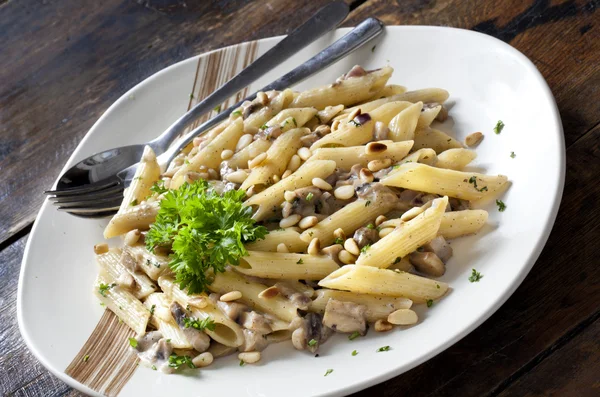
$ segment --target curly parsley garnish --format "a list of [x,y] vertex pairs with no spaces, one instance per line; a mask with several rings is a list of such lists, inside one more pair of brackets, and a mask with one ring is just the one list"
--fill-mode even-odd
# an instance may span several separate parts
[[181,366],[186,365],[190,368],[196,368],[196,367],[193,363],[191,357],[187,355],[183,356],[179,356],[175,354],[172,354],[169,358],[168,363],[169,361],[169,367],[177,369],[179,369]]
[[215,331],[215,322],[209,317],[200,320],[195,318],[187,317],[183,319],[184,323],[184,328],[193,328],[200,331],[207,329],[211,331]]
[[470,278],[469,276],[469,281],[473,283],[473,282],[477,282],[484,276],[473,268],[472,271]]
[[163,194],[161,193],[165,193],[169,190],[165,187],[163,179],[158,181],[153,184],[153,185],[150,189],[150,190],[158,195]]
[[146,236],[146,246],[152,253],[156,247],[172,248],[170,267],[176,275],[176,281],[182,289],[187,287],[190,294],[204,292],[210,281],[210,272],[223,272],[228,264],[238,265],[241,257],[248,253],[243,244],[263,238],[268,232],[265,227],[256,225],[252,217],[252,209],[242,204],[245,194],[242,190],[229,191],[220,196],[205,180],[199,180],[191,184],[184,184],[179,189],[168,191],[161,202],[157,216]]
[[496,124],[494,128],[494,132],[499,135],[505,126],[505,123],[504,125],[503,121],[499,120]]
[[501,200],[496,200],[496,203],[498,207],[498,211],[500,212],[504,212],[506,208],[506,207],[505,203]]

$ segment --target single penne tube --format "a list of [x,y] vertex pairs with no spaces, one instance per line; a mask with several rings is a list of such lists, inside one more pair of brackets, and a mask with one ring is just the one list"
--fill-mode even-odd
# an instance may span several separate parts
[[124,274],[128,274],[132,276],[135,281],[135,287],[127,290],[140,300],[157,291],[157,287],[155,284],[146,274],[139,271],[129,271],[121,262],[121,250],[113,248],[106,253],[98,255],[96,255],[96,263],[113,278],[117,280]]
[[325,288],[348,291],[358,293],[392,297],[402,297],[407,298],[417,303],[420,303],[441,298],[448,291],[448,285],[442,282],[404,272],[368,266],[352,265],[346,265],[319,282],[319,285]]
[[244,120],[243,131],[254,131],[264,125],[267,121],[271,119],[284,108],[285,104],[290,99],[291,91],[289,90],[284,90],[272,99],[268,104],[253,112]]
[[356,261],[357,265],[385,268],[389,267],[396,261],[414,251],[421,246],[434,239],[438,233],[443,215],[448,204],[448,197],[433,200],[431,207],[409,221],[401,224],[390,233],[361,253]]
[[451,239],[476,233],[485,225],[489,214],[484,210],[464,210],[444,213],[438,233],[447,239]]
[[156,329],[160,331],[164,338],[168,339],[174,348],[183,349],[189,349],[194,348],[184,335],[183,331],[172,316],[169,319],[168,316],[161,316],[162,313],[168,313],[170,317],[170,305],[171,303],[165,293],[153,293],[146,298],[143,305],[151,312],[150,322]]
[[405,93],[407,89],[403,86],[394,84],[388,84],[379,92],[377,94],[366,100],[366,102],[368,102],[386,97],[388,97]]
[[437,161],[434,165],[439,168],[450,169],[460,171],[462,170],[477,157],[476,151],[462,148],[455,148],[446,150],[437,155]]
[[507,184],[507,177],[502,175],[493,176],[470,172],[464,172],[439,168],[417,163],[407,163],[401,165],[392,173],[381,180],[384,185],[399,187],[412,190],[448,196],[466,200],[477,200],[493,196],[499,193]]
[[272,279],[313,280],[320,280],[340,267],[328,256],[288,253],[267,252],[259,251],[248,251],[248,254],[240,259],[239,265],[234,269],[241,273],[250,276]]
[[[274,214],[273,209],[277,210],[279,206],[284,200],[284,194],[287,190],[292,191],[304,187],[312,185],[312,178],[326,178],[335,171],[336,163],[330,160],[319,160],[317,161],[311,161],[304,164],[288,177],[276,183],[259,193],[254,195],[245,201],[244,205],[249,206],[257,207],[252,219],[263,220]],[[288,166],[286,162],[284,166]]]
[[137,229],[142,230],[148,230],[150,226],[155,220],[159,207],[159,202],[145,202],[139,205],[131,206],[122,211],[119,211],[109,222],[104,231],[104,237],[107,239],[122,235],[131,230]]
[[168,265],[170,261],[167,255],[159,255],[151,253],[143,244],[138,244],[132,247],[124,247],[124,250],[128,250],[133,257],[138,259],[138,265],[139,269],[148,275],[151,280],[157,281],[161,275],[165,275],[171,272]]
[[283,229],[270,231],[263,240],[258,240],[248,244],[244,247],[248,250],[254,251],[277,252],[277,246],[282,243],[286,246],[289,252],[304,252],[308,246],[308,242],[303,241],[300,237],[300,233],[293,227]]
[[114,313],[128,326],[138,335],[144,334],[150,317],[150,313],[145,307],[140,300],[127,290],[117,285],[115,279],[110,276],[107,272],[101,271],[97,277],[94,286],[94,293],[105,306]]
[[254,158],[258,155],[262,153],[267,151],[270,147],[272,143],[270,140],[264,139],[257,139],[250,144],[233,155],[231,159],[227,160],[228,165],[234,169],[242,168],[246,169],[248,165],[248,161]]
[[154,152],[150,146],[145,146],[141,159],[130,185],[125,191],[123,201],[119,210],[119,212],[125,212],[128,208],[140,204],[149,197],[152,193],[150,189],[154,183],[160,179],[161,170]]
[[215,274],[213,282],[207,287],[212,291],[220,294],[224,294],[233,291],[237,291],[241,292],[242,296],[239,300],[253,308],[288,322],[291,322],[297,315],[296,308],[291,301],[286,298],[279,295],[269,299],[260,298],[258,295],[269,286],[262,284],[250,281],[243,276],[231,270],[229,270]]
[[389,133],[390,139],[396,142],[411,140],[414,138],[414,134],[423,106],[423,102],[416,102],[418,103],[412,104],[398,113],[389,123]]
[[429,127],[438,115],[442,109],[442,105],[438,104],[437,106],[427,106],[423,108],[419,116],[416,128],[419,129]]
[[320,289],[315,292],[316,294],[308,310],[323,314],[329,299],[333,299],[345,302],[350,302],[366,306],[366,317],[368,322],[374,322],[381,319],[387,319],[387,316],[396,310],[401,309],[409,309],[412,305],[412,300],[401,297],[391,297],[365,294],[334,290],[330,289]]
[[458,141],[445,133],[439,130],[431,128],[415,129],[414,138],[414,148],[415,150],[423,148],[430,148],[436,151],[436,153],[440,153],[446,150],[454,148],[463,148],[462,144]]
[[251,170],[250,174],[242,184],[240,189],[245,190],[254,185],[261,185],[273,183],[272,179],[274,175],[281,176],[285,170],[290,159],[302,145],[300,138],[311,131],[304,128],[295,128],[284,133],[277,138],[266,152],[267,156],[265,160],[259,165]]
[[189,172],[197,171],[203,168],[207,168],[218,169],[221,162],[221,153],[225,150],[234,150],[239,139],[243,134],[243,122],[241,118],[237,118],[222,132],[203,148],[198,151],[195,155],[186,161],[171,179],[170,189],[176,189],[183,184],[185,175]]
[[338,114],[344,110],[344,105],[336,105],[334,106],[327,106],[325,109],[318,111],[315,117],[317,118],[318,124],[327,124]]
[[395,205],[394,200],[386,200],[380,196],[376,196],[374,200],[363,199],[359,199],[343,207],[339,210],[322,220],[313,227],[306,230],[301,234],[300,238],[309,243],[314,238],[318,238],[322,247],[330,245],[334,242],[335,238],[333,232],[340,227],[344,232],[346,236],[351,236],[353,232],[362,226],[374,220],[377,216],[382,215],[390,211]]
[[[183,307],[187,309],[190,316],[199,319],[203,319],[210,318],[215,324],[214,330],[204,329],[204,332],[209,335],[212,339],[227,346],[239,346],[244,342],[244,338],[242,329],[236,322],[231,319],[220,309],[210,301],[206,294],[198,294],[188,295],[186,291],[181,290],[171,277],[160,277],[158,281],[161,288],[168,298],[179,303]],[[202,308],[197,307],[189,303],[191,299],[200,299],[207,304]]]
[[[211,129],[206,133],[201,136],[201,144],[205,145],[212,141],[216,137],[229,126],[231,122],[237,117],[231,116],[230,117]],[[194,146],[192,142],[181,152],[188,154]],[[192,128],[186,129],[186,133],[191,131],[196,126],[192,125]]]
[[[368,112],[386,103],[396,101],[404,101],[412,103],[420,102],[427,103],[443,103],[448,99],[449,93],[445,90],[438,88],[428,88],[412,91],[408,91],[401,94],[390,96],[347,108],[341,113],[344,114],[351,113],[360,107],[363,113]],[[335,118],[344,117],[345,116],[341,115]]]
[[327,107],[341,104],[345,106],[352,105],[363,101],[375,95],[384,88],[393,71],[391,67],[387,66],[383,68],[369,72],[363,76],[348,78],[339,80],[335,83],[301,92],[293,100],[290,107],[314,107],[320,110]]
[[366,167],[370,161],[375,160],[391,159],[392,163],[396,163],[407,156],[414,142],[409,140],[404,142],[380,141],[387,148],[379,152],[367,154],[366,146],[357,146],[333,148],[322,148],[316,149],[308,160],[308,162],[319,160],[330,160],[335,161],[337,168],[345,170],[350,170],[356,163]]
[[267,127],[275,126],[278,125],[283,128],[287,130],[302,127],[317,114],[317,109],[311,107],[306,108],[290,108],[284,109],[278,113],[270,120],[266,124]]

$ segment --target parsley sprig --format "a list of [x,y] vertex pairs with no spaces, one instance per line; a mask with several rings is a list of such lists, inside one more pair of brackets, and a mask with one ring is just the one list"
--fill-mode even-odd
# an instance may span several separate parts
[[151,227],[146,236],[146,247],[153,252],[156,247],[172,248],[171,261],[169,265],[176,275],[176,281],[182,289],[187,287],[189,293],[199,293],[205,291],[210,281],[210,272],[223,272],[228,264],[238,265],[241,257],[248,253],[243,244],[263,238],[268,232],[265,227],[256,225],[252,217],[252,209],[242,204],[245,194],[242,190],[233,190],[220,195],[204,180],[199,180],[191,184],[185,184],[176,190],[169,190],[161,201],[155,223]]
[[191,357],[187,355],[183,356],[179,356],[175,354],[172,354],[169,358],[168,362],[168,366],[172,368],[179,369],[181,366],[186,365],[190,368],[196,368],[196,367],[193,363]]
[[183,319],[185,328],[193,328],[200,331],[207,329],[211,331],[215,331],[215,323],[212,318],[208,317],[204,319],[198,319],[190,317],[186,317]]

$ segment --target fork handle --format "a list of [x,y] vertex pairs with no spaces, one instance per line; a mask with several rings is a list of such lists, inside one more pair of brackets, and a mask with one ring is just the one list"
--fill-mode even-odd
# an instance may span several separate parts
[[[375,18],[368,18],[348,33],[328,47],[301,65],[259,91],[282,90],[296,84],[331,65],[354,51],[383,32],[383,23]],[[241,105],[244,101],[253,99],[256,95],[256,92],[247,98],[234,105],[201,125],[190,132],[175,145],[168,149],[165,153],[158,157],[159,162],[167,165],[176,157],[178,153],[190,143],[195,137],[204,133],[217,124],[228,117],[231,112]]]
[[180,118],[158,137],[149,143],[157,155],[164,153],[175,139],[189,126],[200,117],[214,109],[237,92],[250,84],[329,31],[333,29],[346,18],[349,11],[348,5],[342,1],[336,1],[323,7],[305,23],[295,30],[264,54],[234,77],[204,99]]

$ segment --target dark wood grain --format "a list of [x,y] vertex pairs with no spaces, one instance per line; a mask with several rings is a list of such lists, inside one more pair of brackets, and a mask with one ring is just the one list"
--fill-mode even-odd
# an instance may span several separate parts
[[[600,65],[599,0],[581,1],[510,0],[501,2],[482,0],[467,2],[455,0],[357,0],[347,26],[352,25],[368,16],[376,16],[389,24],[418,24],[445,25],[478,30],[505,40],[531,58],[547,80],[556,97],[563,121],[567,146],[567,171],[565,193],[555,226],[548,243],[530,274],[506,304],[480,327],[445,352],[401,376],[356,394],[360,396],[374,395],[457,396],[538,396],[542,395],[573,396],[598,395],[600,275],[597,269],[600,249],[600,183]],[[0,285],[0,395],[33,396],[81,396],[46,371],[26,348],[18,332],[15,309],[16,288],[21,258],[29,228],[42,199],[38,191],[51,184],[75,146],[103,111],[126,90],[161,68],[195,54],[226,45],[287,32],[327,1],[297,2],[286,0],[254,1],[106,0],[99,2],[88,0],[28,0],[0,2],[0,120]]]

